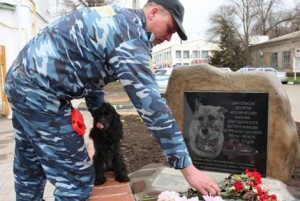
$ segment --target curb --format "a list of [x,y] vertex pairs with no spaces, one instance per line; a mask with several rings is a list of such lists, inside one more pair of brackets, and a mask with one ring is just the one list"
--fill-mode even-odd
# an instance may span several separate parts
[[290,81],[292,82],[287,82],[288,85],[299,85],[300,83],[300,82],[294,82]]

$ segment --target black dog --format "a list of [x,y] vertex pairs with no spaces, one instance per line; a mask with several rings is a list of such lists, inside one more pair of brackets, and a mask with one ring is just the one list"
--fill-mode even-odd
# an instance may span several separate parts
[[103,103],[93,114],[94,121],[93,126],[89,136],[93,140],[95,151],[95,153],[93,157],[93,161],[95,169],[96,174],[95,185],[99,185],[105,183],[106,179],[104,175],[105,171],[111,171],[115,172],[115,180],[122,182],[126,182],[130,180],[129,179],[126,167],[121,149],[121,141],[123,134],[122,123],[120,119],[120,116],[115,109],[110,103]]

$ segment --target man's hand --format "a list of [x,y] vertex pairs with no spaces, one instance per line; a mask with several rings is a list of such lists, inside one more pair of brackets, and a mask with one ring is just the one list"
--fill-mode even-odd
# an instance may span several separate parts
[[201,171],[199,170],[191,163],[189,166],[183,169],[181,169],[181,171],[185,178],[192,187],[194,188],[203,195],[219,195],[220,193],[220,189],[217,184],[215,180],[214,180],[210,177]]

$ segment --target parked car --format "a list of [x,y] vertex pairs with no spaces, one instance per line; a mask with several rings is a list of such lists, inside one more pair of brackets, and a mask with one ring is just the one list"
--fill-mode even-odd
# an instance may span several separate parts
[[154,74],[155,74],[156,81],[158,86],[159,91],[161,95],[164,95],[169,81],[170,76],[172,72],[173,68],[162,68],[157,70],[156,70]]
[[271,67],[260,67],[256,68],[256,71],[265,72],[277,74],[275,75],[280,79],[282,83],[287,83],[288,79],[287,78],[287,73],[285,72],[281,72]]
[[156,70],[163,68],[164,68],[166,67],[162,66],[156,65],[158,66],[154,66],[153,69]]
[[237,70],[236,72],[246,72],[255,71],[256,69],[256,68],[249,66],[245,66],[247,67],[243,67]]
[[219,69],[224,72],[232,72],[231,68],[227,67],[220,67]]

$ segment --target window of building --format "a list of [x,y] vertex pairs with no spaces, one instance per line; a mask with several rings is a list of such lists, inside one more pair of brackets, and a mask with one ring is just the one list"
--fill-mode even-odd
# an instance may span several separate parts
[[183,63],[184,66],[188,66],[190,64],[188,63]]
[[178,50],[176,52],[176,58],[181,58],[181,52],[182,51]]
[[189,57],[189,52],[190,51],[187,50],[183,51],[183,57],[184,59],[188,59]]
[[170,52],[167,52],[167,58],[165,59],[171,59],[171,57]]
[[207,51],[203,51],[201,52],[202,54],[202,58],[209,59],[209,52]]
[[193,50],[192,53],[192,57],[195,58],[200,58],[200,52],[197,50]]
[[291,52],[289,51],[284,51],[283,54],[283,68],[290,68],[291,66]]
[[158,59],[158,61],[161,61],[162,60],[162,56],[163,55],[159,54]]
[[276,68],[278,68],[278,53],[276,52],[272,52],[270,55],[270,61],[271,67]]

